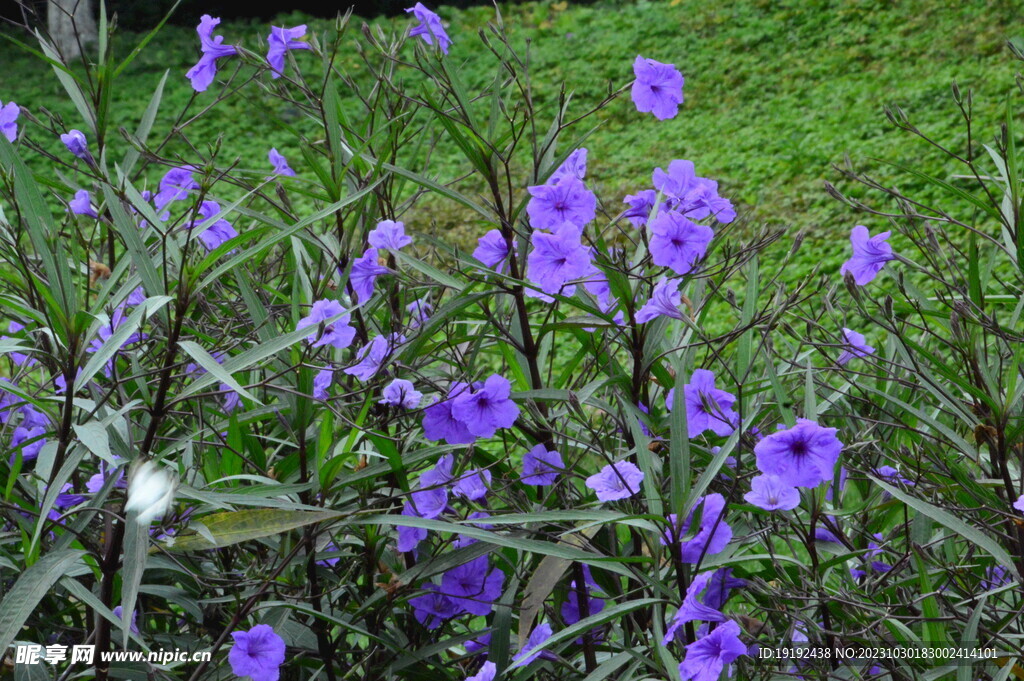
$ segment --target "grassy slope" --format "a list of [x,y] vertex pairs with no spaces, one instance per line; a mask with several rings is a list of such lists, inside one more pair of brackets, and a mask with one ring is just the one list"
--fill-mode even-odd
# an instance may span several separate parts
[[[677,118],[664,123],[636,113],[627,97],[604,112],[602,125],[589,142],[591,179],[608,201],[647,186],[653,166],[664,166],[675,157],[693,159],[700,174],[719,179],[722,192],[744,207],[756,221],[812,230],[801,251],[798,270],[823,262],[827,271],[837,269],[847,250],[846,234],[858,217],[823,193],[823,179],[838,179],[831,167],[847,153],[885,177],[889,171],[868,159],[875,157],[904,162],[944,176],[947,171],[927,145],[893,129],[882,114],[884,104],[900,104],[918,126],[950,145],[963,145],[963,135],[948,91],[951,79],[975,90],[978,134],[990,140],[1017,66],[1003,45],[1019,29],[1011,2],[966,2],[953,10],[925,0],[832,3],[797,0],[774,2],[684,0],[604,4],[563,9],[550,3],[532,3],[504,10],[506,22],[522,44],[530,37],[534,76],[542,102],[563,78],[583,102],[596,102],[607,90],[607,82],[627,83],[636,53],[677,64],[686,76],[686,105]],[[171,69],[162,124],[192,95],[183,73],[195,61],[195,35],[190,29],[167,28],[127,72],[116,117],[131,129],[165,67]],[[243,167],[264,168],[267,148],[276,145],[287,153],[289,137],[253,110],[253,102],[239,96],[192,129],[191,138],[202,141],[223,133],[224,149],[241,157]],[[51,73],[7,45],[0,45],[5,74],[0,84],[0,101],[14,100],[36,112],[42,106],[65,116],[69,128],[79,123]],[[490,9],[442,10],[456,44],[451,57],[460,60],[468,83],[485,83],[493,70],[474,43],[476,31],[493,15]],[[263,25],[223,24],[222,33],[234,43],[239,35],[250,49],[262,50]],[[457,228],[461,215],[437,213],[432,218]],[[282,17],[278,23],[291,26],[303,17]],[[874,229],[883,226],[876,220],[861,218]],[[466,239],[480,231],[467,225]],[[302,172],[296,153],[292,163]]]

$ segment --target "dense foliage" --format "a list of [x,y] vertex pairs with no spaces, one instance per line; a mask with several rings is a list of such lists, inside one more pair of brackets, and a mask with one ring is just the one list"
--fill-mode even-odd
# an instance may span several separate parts
[[[527,679],[909,678],[994,679],[1024,674],[1021,575],[1024,571],[1024,295],[1024,234],[1014,92],[999,124],[979,129],[971,93],[956,86],[945,104],[963,131],[956,146],[931,137],[900,107],[889,112],[897,132],[930,148],[938,175],[907,166],[893,182],[847,169],[829,198],[845,229],[828,247],[835,271],[799,277],[790,264],[822,258],[801,235],[754,226],[739,200],[699,159],[730,142],[710,135],[694,155],[661,129],[691,117],[689,85],[713,75],[676,64],[661,50],[616,49],[595,63],[613,84],[573,92],[546,70],[542,81],[513,23],[494,12],[478,35],[448,26],[420,5],[403,21],[367,26],[343,16],[329,27],[263,27],[259,51],[204,15],[186,68],[167,73],[142,106],[130,72],[143,50],[123,50],[105,25],[97,59],[69,66],[42,36],[35,56],[49,66],[75,113],[50,114],[51,102],[0,101],[0,294],[4,310],[0,530],[0,647],[96,645],[94,663],[41,668],[61,676],[187,679]],[[260,159],[236,160],[256,142],[213,132],[225,113],[272,121],[280,133],[259,139]],[[102,654],[120,649],[209,651],[211,659],[107,663]],[[616,192],[591,171],[621,156],[637,172]],[[831,653],[794,662],[759,657],[796,641]],[[447,206],[463,223],[457,236],[431,222]],[[37,678],[40,666],[12,663],[17,678]],[[851,652],[863,649],[918,651],[889,657]]]

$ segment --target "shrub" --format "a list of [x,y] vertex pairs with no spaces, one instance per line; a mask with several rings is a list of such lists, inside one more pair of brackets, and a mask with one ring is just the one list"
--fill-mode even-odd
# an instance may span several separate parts
[[[972,181],[931,179],[964,212],[928,207],[851,171],[850,175],[892,200],[896,210],[850,200],[877,228],[856,227],[846,281],[783,282],[759,257],[771,247],[795,254],[774,230],[736,238],[730,200],[685,160],[653,160],[652,187],[627,197],[596,196],[586,184],[587,130],[629,88],[640,127],[675,114],[683,83],[673,66],[636,57],[636,79],[581,103],[566,90],[551,107],[534,102],[528,54],[515,50],[499,13],[473,46],[443,39],[444,26],[421,9],[410,35],[354,25],[346,15],[327,34],[272,28],[270,60],[218,36],[215,19],[201,22],[202,57],[189,76],[197,94],[155,138],[162,83],[134,131],[110,126],[112,89],[138,50],[117,63],[105,38],[98,62],[71,69],[43,37],[40,48],[82,116],[82,132],[6,107],[0,144],[3,280],[10,376],[2,385],[5,577],[0,644],[96,645],[95,677],[153,675],[193,680],[224,676],[361,678],[717,678],[728,669],[747,679],[794,673],[833,678],[1007,677],[1020,650],[1019,576],[1024,560],[1021,490],[1019,185],[1012,114],[990,156],[951,154]],[[260,88],[302,119],[287,150],[269,149],[266,169],[238,168],[226,139],[192,139],[189,127],[219,103]],[[427,199],[471,211],[480,246],[468,253],[416,218]],[[467,48],[490,53],[493,74],[481,88],[464,84],[456,53]],[[118,648],[188,652],[170,659],[108,663],[103,654]],[[759,659],[795,641],[824,652],[795,661]],[[463,159],[456,175],[434,167],[438,148]],[[32,175],[21,157],[45,154],[54,172]],[[362,67],[347,72],[337,59],[354,42]],[[883,218],[906,238],[892,246],[876,231]],[[59,136],[67,151],[52,155],[35,138]],[[969,126],[970,99],[955,94]]]

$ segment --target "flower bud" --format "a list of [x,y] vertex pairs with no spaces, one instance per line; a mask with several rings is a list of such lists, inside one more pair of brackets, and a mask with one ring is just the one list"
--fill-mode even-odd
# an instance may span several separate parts
[[61,140],[70,152],[82,160],[89,161],[91,156],[88,150],[87,140],[83,132],[73,129],[67,133],[60,136]]
[[138,522],[142,525],[148,525],[155,519],[164,515],[172,503],[177,485],[176,477],[169,469],[159,466],[149,459],[134,469],[129,478],[127,502],[125,506],[125,512],[138,511]]

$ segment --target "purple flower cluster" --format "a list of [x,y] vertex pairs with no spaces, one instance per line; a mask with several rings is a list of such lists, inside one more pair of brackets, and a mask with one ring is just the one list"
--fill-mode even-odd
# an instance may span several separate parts
[[456,382],[452,385],[446,398],[426,408],[422,424],[425,437],[435,441],[444,441],[450,444],[468,444],[478,438],[487,438],[493,436],[497,430],[511,427],[518,418],[519,408],[511,398],[511,383],[496,373],[481,383],[468,384]]
[[[239,54],[235,45],[224,44],[224,37],[212,35],[221,20],[204,14],[196,30],[200,40],[201,58],[186,74],[196,92],[204,92],[212,83],[217,73],[217,60]],[[267,59],[273,79],[283,76],[285,56],[289,50],[309,50],[313,48],[309,43],[298,39],[305,36],[307,28],[305,24],[290,28],[272,26],[271,31],[266,40],[268,45]]]
[[843,444],[836,436],[837,429],[823,427],[813,421],[800,418],[792,428],[780,430],[765,437],[754,446],[756,465],[762,474],[751,481],[752,490],[744,496],[748,502],[769,511],[792,510],[800,503],[797,487],[814,487],[823,482],[832,480]]

